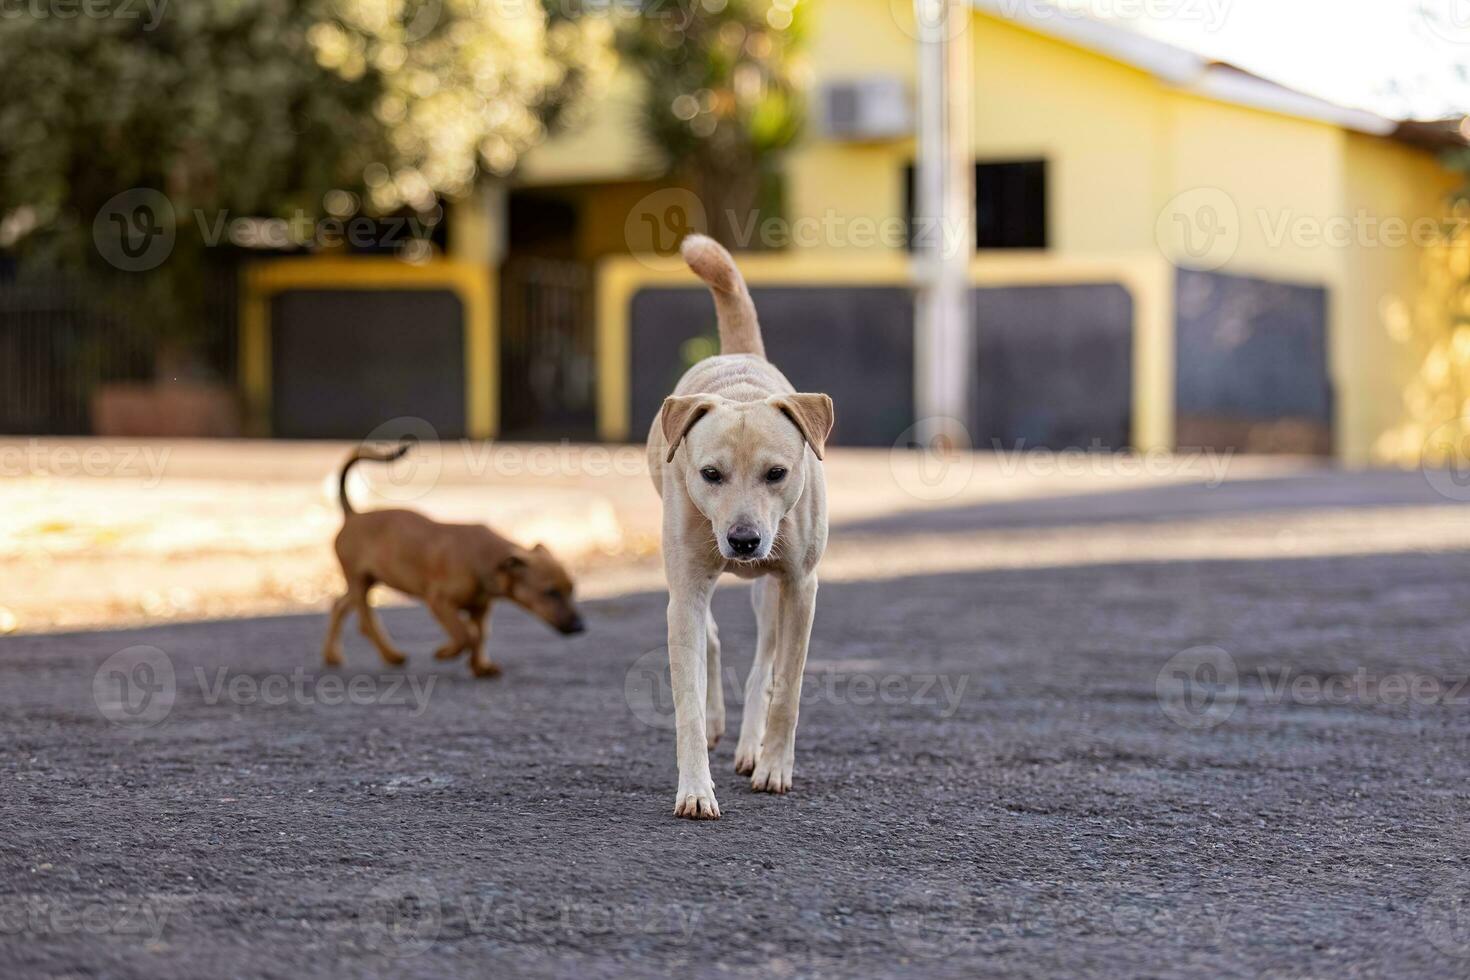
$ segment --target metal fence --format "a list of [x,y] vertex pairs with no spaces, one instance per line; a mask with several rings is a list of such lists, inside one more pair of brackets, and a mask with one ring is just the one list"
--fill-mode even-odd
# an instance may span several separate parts
[[[92,432],[92,398],[100,385],[115,382],[146,382],[153,379],[157,360],[157,343],[147,324],[132,323],[108,310],[106,285],[75,276],[0,276],[0,434],[83,435]],[[234,268],[212,270],[196,352],[201,369],[215,378],[232,381],[235,372],[236,292]]]
[[512,258],[502,267],[501,376],[502,429],[510,437],[561,436],[590,437],[595,430],[595,349],[591,268],[582,263],[538,258]]

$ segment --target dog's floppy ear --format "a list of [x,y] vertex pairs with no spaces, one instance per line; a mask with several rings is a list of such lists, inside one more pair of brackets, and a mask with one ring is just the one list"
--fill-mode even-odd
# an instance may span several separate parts
[[715,403],[711,397],[700,395],[690,396],[669,396],[663,403],[660,418],[661,429],[668,445],[665,462],[671,462],[680,444],[692,426],[713,408]]
[[825,443],[831,432],[835,419],[833,403],[830,397],[823,393],[798,393],[773,397],[767,401],[788,417],[796,426],[819,460],[824,459]]
[[502,560],[499,566],[499,570],[508,573],[514,573],[526,567],[527,563],[525,559],[518,550],[510,554]]

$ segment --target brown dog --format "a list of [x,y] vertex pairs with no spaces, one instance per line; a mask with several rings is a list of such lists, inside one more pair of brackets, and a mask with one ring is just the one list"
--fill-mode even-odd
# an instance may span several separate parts
[[410,510],[395,509],[358,513],[353,510],[347,496],[347,478],[352,467],[361,460],[391,462],[402,457],[411,447],[406,444],[387,452],[359,449],[344,463],[339,476],[339,497],[346,519],[334,543],[348,589],[333,605],[324,650],[325,663],[334,667],[344,662],[339,636],[347,612],[356,609],[361,629],[389,665],[402,665],[406,656],[392,645],[367,598],[374,585],[381,584],[423,600],[448,633],[449,641],[435,652],[437,659],[452,659],[470,650],[472,672],[479,677],[499,675],[500,667],[485,657],[486,621],[493,600],[508,598],[564,634],[581,633],[586,627],[572,600],[573,582],[563,566],[541,545],[525,550],[483,526],[441,524]]

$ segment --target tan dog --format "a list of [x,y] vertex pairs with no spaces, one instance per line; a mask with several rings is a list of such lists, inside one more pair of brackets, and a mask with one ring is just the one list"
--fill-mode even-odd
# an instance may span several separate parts
[[664,404],[648,438],[650,474],[664,502],[662,544],[669,591],[668,642],[676,718],[678,781],[675,815],[699,819],[719,818],[707,753],[725,732],[719,637],[709,604],[718,577],[726,570],[757,581],[751,593],[758,622],[758,649],[746,686],[743,720],[735,757],[736,772],[752,775],[752,789],[785,794],[792,784],[797,714],[817,591],[816,569],[827,541],[826,490],[820,461],[834,421],[832,401],[826,394],[796,393],[785,377],[766,360],[755,309],[743,279],[727,251],[708,237],[692,235],[681,246],[687,264],[711,289],[717,309],[721,354],[693,365]]
[[379,583],[423,600],[450,637],[435,653],[437,659],[452,659],[469,650],[471,669],[476,676],[498,676],[501,667],[485,657],[486,621],[493,600],[508,598],[564,634],[581,633],[586,627],[572,600],[573,582],[561,564],[541,545],[525,550],[483,526],[441,524],[413,511],[395,509],[358,513],[351,507],[347,493],[348,473],[361,459],[390,462],[402,457],[410,447],[406,444],[390,452],[359,449],[344,463],[339,476],[339,496],[346,519],[334,543],[348,591],[334,603],[324,649],[324,662],[333,668],[343,662],[340,634],[345,615],[355,608],[362,631],[389,665],[402,665],[406,656],[394,647],[367,600],[372,587]]

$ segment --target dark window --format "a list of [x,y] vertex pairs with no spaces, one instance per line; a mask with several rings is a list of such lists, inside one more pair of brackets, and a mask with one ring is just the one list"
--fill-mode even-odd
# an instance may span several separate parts
[[[1046,164],[1044,160],[985,162],[975,164],[976,249],[1043,249],[1047,247]],[[915,167],[910,165],[905,168],[905,214],[909,229],[908,248],[914,248],[914,215],[916,202]]]

